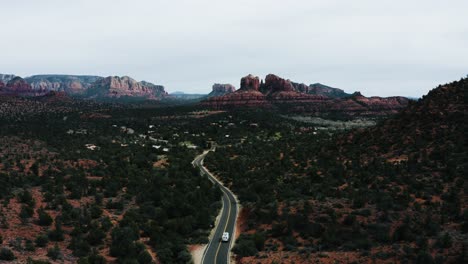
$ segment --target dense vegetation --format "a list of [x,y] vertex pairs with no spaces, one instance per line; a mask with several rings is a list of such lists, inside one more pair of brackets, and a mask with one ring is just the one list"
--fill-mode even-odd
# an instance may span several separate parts
[[378,125],[374,128],[331,136],[326,132],[307,132],[292,123],[289,127],[271,129],[260,127],[257,132],[257,137],[251,137],[242,144],[218,147],[216,152],[208,156],[206,164],[222,178],[238,195],[248,214],[244,230],[253,234],[240,237],[235,250],[241,256],[271,257],[278,251],[288,251],[306,258],[312,254],[319,258],[322,252],[339,252],[331,256],[341,262],[340,252],[353,252],[352,256],[358,263],[370,259],[391,262],[397,261],[423,263],[463,263],[467,257],[468,210],[466,206],[466,179],[468,164],[468,157],[466,145],[466,104],[464,97],[468,87],[465,79],[437,89],[399,115]]
[[[2,205],[0,210],[1,234],[5,234],[2,244],[6,246],[0,250],[0,257],[5,260],[21,256],[17,253],[26,250],[31,257],[36,257],[38,248],[47,248],[45,258],[84,263],[101,263],[115,259],[120,263],[153,263],[155,253],[161,263],[187,263],[191,261],[191,256],[187,249],[188,244],[205,243],[220,206],[221,191],[192,167],[191,162],[198,151],[187,146],[197,145],[204,149],[206,142],[199,134],[195,136],[192,125],[187,125],[193,118],[182,109],[180,116],[168,117],[164,111],[141,109],[133,110],[115,106],[108,109],[100,105],[71,109],[65,113],[49,111],[2,122],[0,158],[0,197]],[[26,232],[19,232],[25,228],[30,230]]]
[[402,113],[371,128],[337,132],[315,124],[288,119],[275,112],[252,111],[210,112],[186,106],[156,108],[146,104],[99,104],[85,101],[65,102],[41,99],[0,99],[0,157],[0,260],[8,261],[18,259],[32,263],[47,263],[51,260],[85,263],[151,263],[157,260],[163,263],[186,263],[192,261],[186,245],[205,243],[220,206],[221,191],[192,167],[191,162],[200,151],[216,144],[216,151],[208,155],[204,163],[237,194],[243,206],[240,222],[241,234],[234,249],[241,262],[284,263],[326,258],[328,262],[447,263],[466,262],[467,252],[468,211],[466,207],[467,171],[468,158],[466,144],[466,101],[467,79],[437,89]]

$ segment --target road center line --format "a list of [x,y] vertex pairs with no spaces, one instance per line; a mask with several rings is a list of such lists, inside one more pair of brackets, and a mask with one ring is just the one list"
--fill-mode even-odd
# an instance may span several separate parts
[[[226,219],[226,221],[223,232],[225,232],[228,224],[229,222],[230,215],[231,211],[231,203],[229,197],[229,196],[222,185],[220,185],[220,187],[223,192],[226,196],[228,201],[226,202],[229,204],[228,215]],[[220,242],[217,249],[215,256],[215,260],[216,262],[217,258],[222,242]],[[231,233],[231,238],[229,239],[232,239],[232,235]]]

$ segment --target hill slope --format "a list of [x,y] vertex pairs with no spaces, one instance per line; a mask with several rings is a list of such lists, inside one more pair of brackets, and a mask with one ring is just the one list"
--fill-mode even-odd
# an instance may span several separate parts
[[330,138],[329,134],[317,132],[312,128],[290,123],[287,129],[274,128],[276,132],[273,137],[270,129],[261,128],[272,124],[259,124],[251,131],[256,137],[246,139],[242,144],[219,147],[205,161],[206,166],[217,174],[238,196],[244,208],[239,226],[242,236],[237,240],[235,249],[239,263],[285,263],[283,256],[288,255],[287,263],[309,263],[310,259],[316,259],[323,263],[465,263],[468,251],[468,220],[467,189],[468,148],[466,144],[466,123],[468,78],[435,88],[419,101],[412,103],[399,114],[371,128],[353,131]]

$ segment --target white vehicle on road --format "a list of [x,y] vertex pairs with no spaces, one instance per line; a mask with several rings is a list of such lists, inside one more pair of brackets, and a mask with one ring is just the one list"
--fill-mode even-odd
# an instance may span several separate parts
[[228,232],[224,232],[221,239],[223,243],[224,242],[228,242],[229,240],[229,233]]

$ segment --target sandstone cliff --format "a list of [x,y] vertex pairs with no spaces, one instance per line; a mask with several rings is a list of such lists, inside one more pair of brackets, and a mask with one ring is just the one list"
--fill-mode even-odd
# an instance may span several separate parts
[[241,107],[268,108],[275,108],[292,112],[305,112],[318,115],[325,114],[353,116],[376,116],[394,114],[404,108],[408,103],[408,99],[403,97],[391,97],[387,98],[375,97],[368,98],[358,94],[349,95],[339,89],[328,87],[309,87],[304,84],[295,83],[272,74],[268,74],[265,79],[265,82],[260,83],[259,78],[253,75],[249,75],[241,79],[241,88],[237,91],[233,93],[221,96],[209,98],[200,104],[208,108],[223,109]]
[[92,98],[97,99],[116,98],[135,97],[147,99],[159,99],[167,96],[167,92],[165,91],[163,86],[153,84],[145,81],[139,82],[127,76],[120,77],[116,76],[110,76],[105,78],[98,80],[90,86],[86,93],[86,96]]
[[55,91],[64,92],[70,95],[81,95],[85,94],[88,88],[95,82],[103,78],[103,77],[96,76],[64,75],[33,75],[35,76],[26,77],[25,79],[31,86],[33,90]]
[[44,94],[44,91],[33,91],[31,87],[23,78],[17,76],[5,83],[1,82],[0,87],[0,93],[3,94],[12,95],[31,96],[35,95]]
[[271,107],[271,103],[266,99],[266,96],[259,91],[260,85],[260,81],[259,77],[250,74],[242,78],[240,83],[240,87],[237,91],[221,96],[211,97],[206,100],[202,102],[202,105],[212,108],[218,109],[223,108],[230,109],[238,107]]

